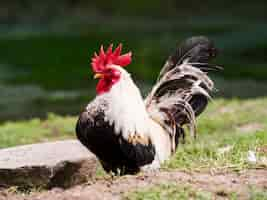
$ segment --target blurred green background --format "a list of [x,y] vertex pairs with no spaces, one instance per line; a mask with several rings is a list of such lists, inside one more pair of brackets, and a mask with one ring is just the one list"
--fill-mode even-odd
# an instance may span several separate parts
[[198,2],[190,0],[186,1],[164,0],[131,0],[127,1],[117,0],[110,1],[98,0],[61,0],[57,1],[25,0],[15,0],[7,2],[0,2],[0,121],[12,120],[39,117],[46,117],[49,112],[72,115],[77,114],[95,94],[95,82],[92,77],[90,65],[90,59],[94,51],[98,51],[100,44],[105,45],[123,43],[125,52],[131,50],[133,54],[133,63],[127,67],[142,90],[144,94],[149,90],[168,55],[182,39],[195,35],[206,35],[214,41],[220,52],[214,63],[224,67],[223,72],[211,73],[218,91],[212,95],[216,97],[239,98],[249,98],[267,95],[267,4],[265,0],[219,1],[206,1]]

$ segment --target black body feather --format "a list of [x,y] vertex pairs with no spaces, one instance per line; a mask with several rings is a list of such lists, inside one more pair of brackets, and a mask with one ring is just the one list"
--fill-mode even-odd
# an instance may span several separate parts
[[116,174],[132,174],[138,172],[141,166],[151,163],[153,161],[155,153],[155,149],[151,141],[146,145],[139,143],[133,144],[125,139],[123,138],[121,134],[115,134],[114,129],[114,125],[110,126],[108,122],[104,121],[104,114],[103,109],[94,110],[94,109],[87,108],[87,110],[81,113],[76,126],[76,133],[77,137],[81,142],[85,146],[98,157],[103,167],[107,172],[111,171]]

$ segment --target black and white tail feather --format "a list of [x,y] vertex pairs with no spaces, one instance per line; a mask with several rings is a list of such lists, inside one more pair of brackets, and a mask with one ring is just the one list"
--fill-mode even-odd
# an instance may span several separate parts
[[191,135],[196,136],[196,117],[203,112],[206,107],[208,102],[211,98],[209,94],[214,88],[213,81],[208,77],[207,72],[213,70],[222,69],[219,67],[209,63],[210,59],[216,56],[217,52],[212,42],[207,38],[203,36],[199,36],[190,38],[183,42],[177,49],[168,59],[162,69],[155,85],[145,101],[146,107],[152,119],[153,119],[159,123],[169,132],[172,139],[172,151],[174,151],[177,145],[180,136],[185,137],[185,133],[182,126],[186,124],[190,129]]

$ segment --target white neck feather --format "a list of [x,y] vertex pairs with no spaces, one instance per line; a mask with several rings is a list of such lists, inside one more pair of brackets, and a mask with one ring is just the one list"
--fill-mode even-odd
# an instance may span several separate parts
[[121,68],[120,69],[121,75],[120,79],[117,83],[112,86],[111,90],[102,96],[107,100],[109,105],[107,110],[105,112],[105,120],[109,122],[110,125],[114,124],[115,130],[117,134],[121,132],[126,139],[130,134],[135,134],[135,132],[141,133],[143,134],[148,131],[147,123],[149,118],[145,107],[143,99],[139,90],[131,78],[130,74]]

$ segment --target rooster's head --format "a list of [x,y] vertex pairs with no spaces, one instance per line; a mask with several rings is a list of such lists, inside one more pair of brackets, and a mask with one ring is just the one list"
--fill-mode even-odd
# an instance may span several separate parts
[[122,45],[120,44],[113,52],[112,49],[113,45],[111,44],[106,51],[107,52],[104,51],[103,46],[101,46],[99,54],[95,53],[91,63],[93,72],[95,73],[94,78],[98,78],[100,79],[97,85],[96,89],[98,94],[101,94],[109,91],[113,85],[119,81],[121,77],[121,67],[128,66],[131,62],[131,52],[121,55]]

